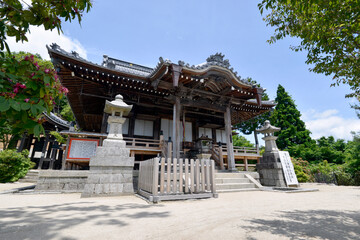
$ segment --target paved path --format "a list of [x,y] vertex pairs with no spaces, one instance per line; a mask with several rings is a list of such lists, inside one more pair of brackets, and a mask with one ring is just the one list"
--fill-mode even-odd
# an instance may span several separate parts
[[307,184],[302,187],[320,188],[319,192],[292,193],[270,192],[246,192],[221,194],[217,199],[165,202],[158,204],[149,204],[136,196],[80,199],[80,194],[7,194],[0,195],[0,239],[61,239],[65,240],[82,239],[90,240],[115,239],[205,239],[225,240],[230,239],[342,239],[360,239],[360,187],[343,187]]

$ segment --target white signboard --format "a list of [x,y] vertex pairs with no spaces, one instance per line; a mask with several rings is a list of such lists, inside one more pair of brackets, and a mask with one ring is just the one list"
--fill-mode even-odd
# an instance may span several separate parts
[[282,165],[283,170],[287,186],[288,185],[298,185],[298,182],[294,169],[289,153],[286,151],[279,151],[280,160]]
[[99,140],[93,139],[70,139],[69,149],[67,159],[89,159],[93,156],[95,155],[97,146],[98,146],[99,142]]

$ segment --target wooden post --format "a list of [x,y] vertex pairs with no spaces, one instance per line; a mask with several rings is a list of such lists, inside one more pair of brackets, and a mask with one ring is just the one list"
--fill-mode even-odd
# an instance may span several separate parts
[[69,149],[70,137],[71,136],[68,136],[66,144],[66,148],[64,156],[63,154],[62,165],[61,170],[65,170],[66,168],[66,160]]
[[189,162],[187,158],[185,160],[185,193],[188,193],[189,191]]
[[206,160],[204,159],[199,160],[201,161],[201,191],[204,192],[205,192],[205,162]]
[[152,188],[152,194],[154,195],[158,195],[158,185],[159,169],[159,158],[154,158],[153,161],[153,172],[152,181],[153,179]]
[[38,169],[41,169],[43,164],[43,162],[45,158],[45,154],[49,141],[49,134],[46,134],[44,143],[42,151],[41,156],[38,167]]
[[211,164],[210,166],[210,160],[206,160],[206,190],[209,191],[211,190],[210,186],[210,182],[211,178],[210,173],[211,169],[210,168]]
[[162,194],[164,193],[164,189],[165,175],[165,158],[161,158],[161,164],[160,179],[160,193]]
[[196,186],[195,190],[197,194],[198,193],[200,192],[200,160],[198,159],[196,159],[195,164],[195,175],[196,173],[195,178]]
[[248,171],[248,161],[247,157],[244,157],[244,165],[245,171]]
[[173,157],[179,159],[180,157],[180,141],[181,143],[180,137],[181,133],[180,132],[180,115],[181,109],[180,102],[180,98],[181,97],[177,96],[175,98],[175,103],[173,107],[173,150]]
[[171,190],[171,165],[172,163],[171,158],[167,158],[167,178],[166,193],[169,194]]
[[183,191],[183,163],[184,159],[180,159],[179,162],[179,192],[182,193]]
[[194,179],[194,159],[191,159],[190,162],[190,189],[191,193],[194,193],[195,191],[194,184],[195,186]]
[[226,136],[227,148],[227,154],[228,170],[235,171],[237,170],[235,166],[234,152],[232,139],[232,135],[231,118],[230,106],[226,106],[226,111],[224,115],[225,125]]
[[213,194],[216,194],[215,176],[215,165],[213,160],[211,160],[210,165],[212,166],[210,166],[211,184],[211,190]]
[[222,145],[219,145],[219,157],[220,165],[220,169],[222,170],[226,169],[224,167],[224,165],[223,150]]
[[173,184],[172,191],[173,193],[177,193],[177,160],[179,159],[175,158],[173,160]]

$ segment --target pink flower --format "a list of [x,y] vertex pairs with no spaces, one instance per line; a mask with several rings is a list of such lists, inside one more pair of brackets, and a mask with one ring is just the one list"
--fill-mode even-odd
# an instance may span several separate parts
[[31,73],[31,77],[32,77],[36,74],[35,73],[36,72]]
[[61,92],[65,94],[65,95],[69,92],[67,88],[65,87],[61,87]]
[[50,69],[45,69],[44,71],[45,73],[49,73],[50,71]]
[[24,60],[27,61],[31,60],[30,59],[30,57],[29,56],[25,56]]
[[16,93],[18,93],[19,89],[20,88],[15,87],[17,88],[14,88],[13,92]]
[[30,102],[28,101],[31,99],[27,98],[23,100],[26,102]]
[[24,89],[26,88],[26,85],[20,83],[16,83],[15,88],[19,88]]

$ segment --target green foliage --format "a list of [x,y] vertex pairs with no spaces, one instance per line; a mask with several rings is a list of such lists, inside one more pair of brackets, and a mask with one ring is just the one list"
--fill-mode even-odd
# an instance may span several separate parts
[[66,139],[58,132],[54,131],[50,131],[50,133],[53,137],[54,136],[58,143],[62,144],[66,143]]
[[294,169],[296,176],[298,180],[298,182],[308,182],[308,181],[310,177],[304,173],[302,168],[300,167],[302,166],[294,165]]
[[35,60],[34,56],[32,55],[19,60],[14,57],[0,57],[0,126],[6,122],[10,123],[14,132],[24,132],[33,133],[36,137],[45,132],[41,124],[44,121],[41,114],[45,111],[49,112],[53,109],[54,99],[58,97],[61,98],[69,91],[66,88],[62,87],[54,69],[49,69],[39,65]]
[[280,84],[277,90],[277,96],[275,100],[277,104],[270,119],[272,125],[282,128],[280,132],[275,133],[276,136],[278,136],[277,142],[277,146],[281,149],[286,149],[292,146],[300,144],[311,144],[313,141],[310,136],[310,131],[305,128],[305,124],[300,118],[301,114],[297,109],[295,104],[293,100],[289,94],[285,90]]
[[1,125],[0,126],[0,141],[1,141],[3,145],[3,149],[5,149],[7,148],[9,144],[11,139],[12,129],[11,125],[7,122],[5,122]]
[[5,150],[0,152],[0,183],[12,182],[16,181],[20,178],[24,177],[30,168],[34,167],[35,163],[31,162],[28,156],[30,151],[26,150],[25,150],[20,153],[15,150]]
[[322,137],[315,142],[315,141],[305,144],[294,145],[289,147],[289,151],[291,156],[299,158],[305,159],[310,162],[317,162],[321,161],[326,160],[330,163],[342,164],[346,162],[347,159],[351,157],[347,150],[347,143],[343,139],[339,139],[335,141],[334,137],[331,136],[327,138],[326,137]]
[[75,118],[71,108],[68,102],[67,98],[63,98],[62,100],[61,98],[60,109],[61,107],[60,115],[62,118],[70,122],[75,121]]
[[360,36],[359,32],[360,26],[360,5],[358,0],[329,0],[325,1],[303,0],[263,0],[258,6],[262,14],[264,9],[270,10],[264,19],[270,27],[275,27],[275,33],[268,42],[273,43],[288,36],[296,37],[301,39],[300,45],[292,48],[295,52],[304,50],[308,51],[306,63],[314,66],[311,70],[315,72],[327,75],[331,75],[336,82],[331,85],[348,84],[355,94],[349,96],[360,95],[360,70],[359,66],[360,52]]
[[233,146],[248,147],[255,147],[254,144],[249,141],[243,136],[238,135],[234,135],[232,136],[233,142]]
[[32,0],[30,4],[20,0],[1,0],[0,17],[1,17],[0,24],[0,50],[2,51],[6,48],[10,52],[9,48],[6,42],[6,37],[15,37],[16,41],[26,41],[28,40],[26,36],[29,32],[29,28],[31,25],[36,26],[44,25],[45,30],[50,30],[57,29],[59,33],[62,31],[61,24],[61,18],[65,21],[70,21],[77,18],[80,24],[83,12],[88,12],[92,6],[91,0],[82,0],[78,1],[66,0],[57,1],[37,0]]

